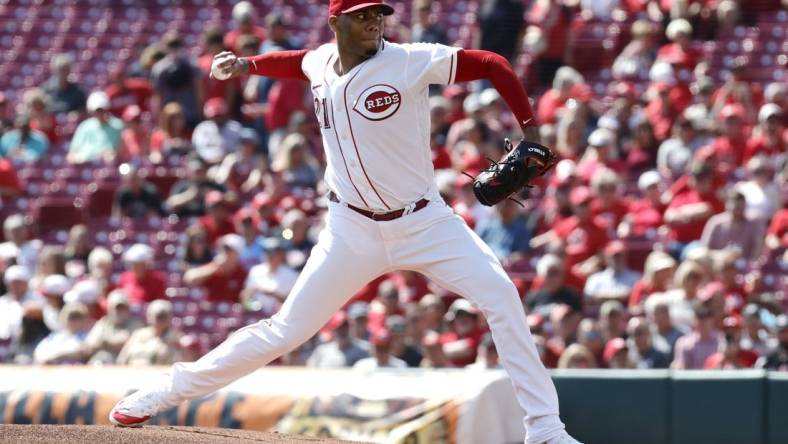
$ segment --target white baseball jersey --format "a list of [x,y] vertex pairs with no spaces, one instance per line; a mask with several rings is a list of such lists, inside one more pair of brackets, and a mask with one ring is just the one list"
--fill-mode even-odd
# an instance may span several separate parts
[[434,44],[395,44],[384,41],[378,54],[339,77],[334,67],[338,60],[337,44],[326,44],[306,54],[302,62],[302,70],[309,79],[314,97],[314,108],[320,125],[327,158],[326,183],[345,203],[375,211],[388,211],[402,208],[423,198],[438,199],[430,148],[430,118],[427,87],[431,84],[452,84],[456,73],[458,48]]

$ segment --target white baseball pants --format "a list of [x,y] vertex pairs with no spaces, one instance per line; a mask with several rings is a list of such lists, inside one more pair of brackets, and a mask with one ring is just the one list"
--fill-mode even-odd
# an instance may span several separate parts
[[174,364],[167,383],[166,408],[186,400],[205,396],[250,373],[307,341],[362,286],[383,273],[403,269],[420,272],[447,289],[475,303],[486,317],[503,366],[512,380],[518,401],[525,412],[526,443],[541,443],[561,433],[564,427],[560,420],[557,395],[549,375],[539,359],[517,291],[489,247],[445,204],[433,201],[423,209],[392,221],[375,222],[340,204],[331,202],[325,227],[295,286],[279,312],[270,319],[241,328],[221,344],[196,362]]

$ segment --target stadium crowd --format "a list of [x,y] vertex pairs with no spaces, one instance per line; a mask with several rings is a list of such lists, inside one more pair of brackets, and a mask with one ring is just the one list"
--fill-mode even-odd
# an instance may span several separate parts
[[[431,90],[431,147],[440,194],[498,255],[520,290],[530,326],[545,365],[552,368],[763,368],[788,371],[788,129],[788,84],[784,74],[788,42],[783,36],[772,81],[752,81],[753,57],[731,57],[718,73],[703,52],[703,44],[754,24],[738,2],[729,0],[478,1],[474,45],[506,56],[521,71],[539,121],[541,142],[556,149],[563,159],[538,187],[490,209],[477,203],[465,171],[473,175],[503,154],[502,137],[520,137],[498,93],[483,82]],[[286,297],[311,251],[325,211],[324,154],[308,88],[303,82],[252,77],[220,82],[208,76],[213,55],[226,49],[241,55],[304,47],[284,15],[257,10],[245,0],[232,7],[232,27],[206,26],[197,58],[180,33],[169,31],[143,50],[134,64],[113,66],[107,87],[88,92],[71,72],[73,57],[66,52],[51,58],[51,81],[26,90],[14,104],[0,93],[0,187],[4,241],[0,247],[0,362],[31,364],[149,365],[196,359],[237,327],[273,315]],[[483,317],[473,305],[415,273],[404,271],[382,276],[359,291],[312,340],[278,360],[278,364],[323,367],[498,367],[498,357]],[[575,67],[579,30],[591,23],[623,23],[632,33],[617,50],[601,91]],[[60,177],[67,197],[70,178],[59,171],[104,175],[92,193],[108,193],[105,215],[84,208],[73,225],[65,214],[17,204],[24,199],[43,200]],[[387,40],[450,43],[435,1],[419,0],[404,5],[410,12],[411,26],[392,17],[386,28]],[[25,182],[41,164],[56,167],[39,188]],[[69,196],[71,211],[80,198]]]

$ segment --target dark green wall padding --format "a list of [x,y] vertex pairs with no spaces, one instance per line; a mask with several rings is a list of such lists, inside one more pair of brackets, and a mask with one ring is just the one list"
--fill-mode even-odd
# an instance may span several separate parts
[[559,395],[562,418],[570,432],[585,444],[788,444],[788,374],[771,373],[758,370],[732,371],[676,371],[556,370],[552,373]]

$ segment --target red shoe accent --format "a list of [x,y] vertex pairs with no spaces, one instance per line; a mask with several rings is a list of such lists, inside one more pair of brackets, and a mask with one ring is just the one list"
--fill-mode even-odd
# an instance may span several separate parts
[[111,421],[116,425],[121,426],[127,426],[125,427],[140,425],[145,422],[149,420],[152,416],[136,417],[129,416],[118,412],[113,412],[110,417]]

